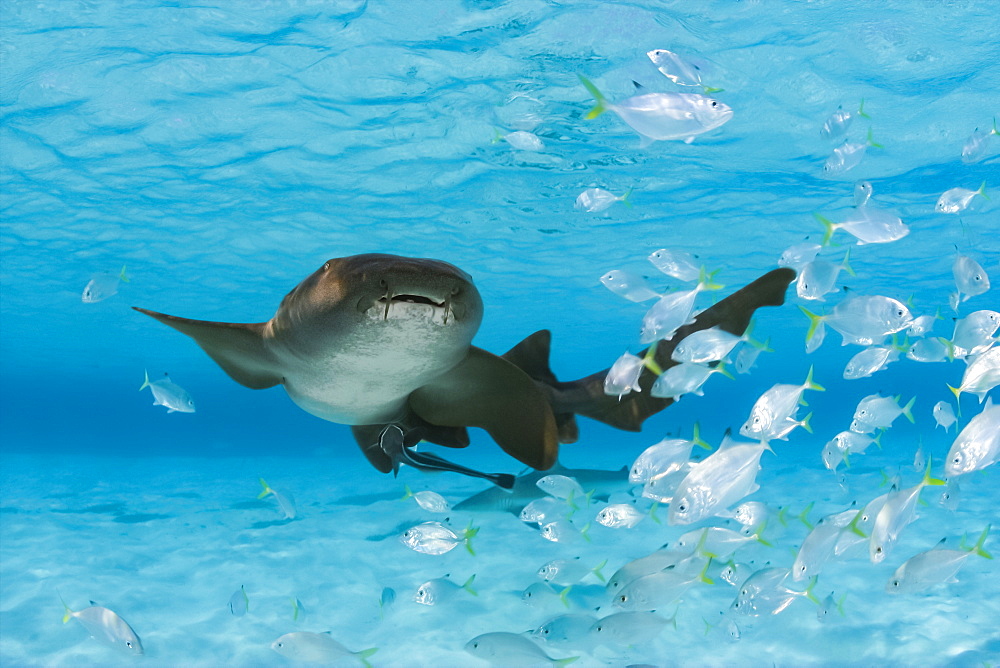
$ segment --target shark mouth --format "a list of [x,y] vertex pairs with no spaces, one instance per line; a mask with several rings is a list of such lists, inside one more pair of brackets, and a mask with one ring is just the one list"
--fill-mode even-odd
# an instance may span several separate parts
[[405,305],[424,305],[432,308],[432,319],[440,315],[443,324],[447,324],[449,319],[453,315],[450,298],[440,302],[424,295],[402,294],[393,295],[387,294],[376,300],[376,305],[382,313],[382,320],[388,320],[391,307],[395,305],[406,307]]

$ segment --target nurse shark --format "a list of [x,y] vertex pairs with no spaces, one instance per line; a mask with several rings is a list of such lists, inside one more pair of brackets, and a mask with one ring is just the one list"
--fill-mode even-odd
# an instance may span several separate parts
[[[550,331],[538,330],[501,356],[471,345],[483,317],[483,302],[469,274],[443,261],[382,254],[363,254],[329,260],[285,296],[273,317],[264,323],[237,323],[194,320],[132,307],[191,337],[234,381],[255,390],[281,385],[296,405],[319,418],[351,426],[355,439],[370,463],[383,473],[398,469],[400,462],[419,466],[422,458],[409,456],[420,439],[451,448],[465,448],[470,442],[467,427],[482,427],[505,452],[529,467],[544,471],[555,465],[560,444],[575,442],[579,435],[574,415],[583,415],[624,430],[640,431],[644,420],[672,403],[671,399],[652,397],[649,391],[657,375],[644,368],[638,383],[641,391],[620,398],[604,394],[606,369],[574,381],[560,382],[549,368]],[[781,304],[795,271],[779,267],[702,312],[668,341],[660,341],[653,357],[663,370],[674,365],[671,351],[687,334],[715,326],[741,336],[758,307]],[[387,429],[394,424],[406,435],[404,445],[385,446]],[[448,468],[446,460],[435,459],[435,468]]]

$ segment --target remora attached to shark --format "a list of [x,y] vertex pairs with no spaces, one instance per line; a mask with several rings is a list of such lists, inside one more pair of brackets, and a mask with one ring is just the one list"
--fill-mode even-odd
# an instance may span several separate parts
[[[577,440],[576,413],[625,430],[639,431],[644,420],[673,402],[648,394],[656,375],[645,369],[638,381],[642,391],[621,398],[605,395],[603,387],[606,369],[575,381],[559,382],[548,367],[550,333],[546,330],[535,332],[501,357],[470,345],[483,317],[483,302],[469,275],[447,262],[382,254],[365,254],[329,260],[286,295],[274,316],[264,323],[232,323],[195,320],[134,308],[189,336],[235,381],[254,390],[283,385],[290,398],[307,412],[333,422],[350,425],[360,447],[375,468],[386,473],[413,459],[380,445],[387,426],[394,425],[429,442],[453,448],[469,446],[467,427],[483,427],[504,451],[533,469],[548,470],[556,461],[560,444]],[[782,268],[770,272],[701,313],[669,341],[660,341],[654,360],[664,369],[674,365],[670,355],[676,343],[692,332],[715,326],[741,336],[757,307],[782,304],[787,286],[796,277],[792,269]]]

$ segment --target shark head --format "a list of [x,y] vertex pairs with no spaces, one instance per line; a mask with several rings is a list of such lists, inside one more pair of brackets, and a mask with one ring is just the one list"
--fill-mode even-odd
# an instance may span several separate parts
[[403,257],[384,254],[364,254],[331,259],[297,285],[283,300],[270,324],[272,334],[287,341],[298,350],[328,349],[331,344],[343,345],[347,341],[356,342],[360,348],[424,351],[436,358],[464,355],[479,327],[483,314],[483,300],[468,274],[450,264],[437,260]]

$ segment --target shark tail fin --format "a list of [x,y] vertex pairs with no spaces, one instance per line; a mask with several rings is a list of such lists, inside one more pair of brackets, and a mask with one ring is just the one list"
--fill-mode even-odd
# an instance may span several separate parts
[[[522,346],[523,342],[503,357],[524,370],[537,381],[548,387],[550,401],[559,423],[561,413],[579,414],[627,431],[640,431],[644,420],[673,403],[672,399],[651,396],[650,390],[657,377],[648,364],[644,365],[639,381],[641,391],[628,394],[621,398],[604,394],[604,381],[608,373],[606,369],[574,381],[557,382],[551,374],[548,381],[522,366],[521,358],[513,354]],[[787,287],[796,278],[795,270],[781,267],[768,273],[698,314],[694,322],[679,329],[671,339],[659,341],[651,358],[663,371],[677,364],[671,357],[677,342],[694,332],[716,327],[738,336],[744,335],[756,310],[764,306],[778,306],[784,303]],[[637,356],[644,357],[647,351],[642,351]]]

